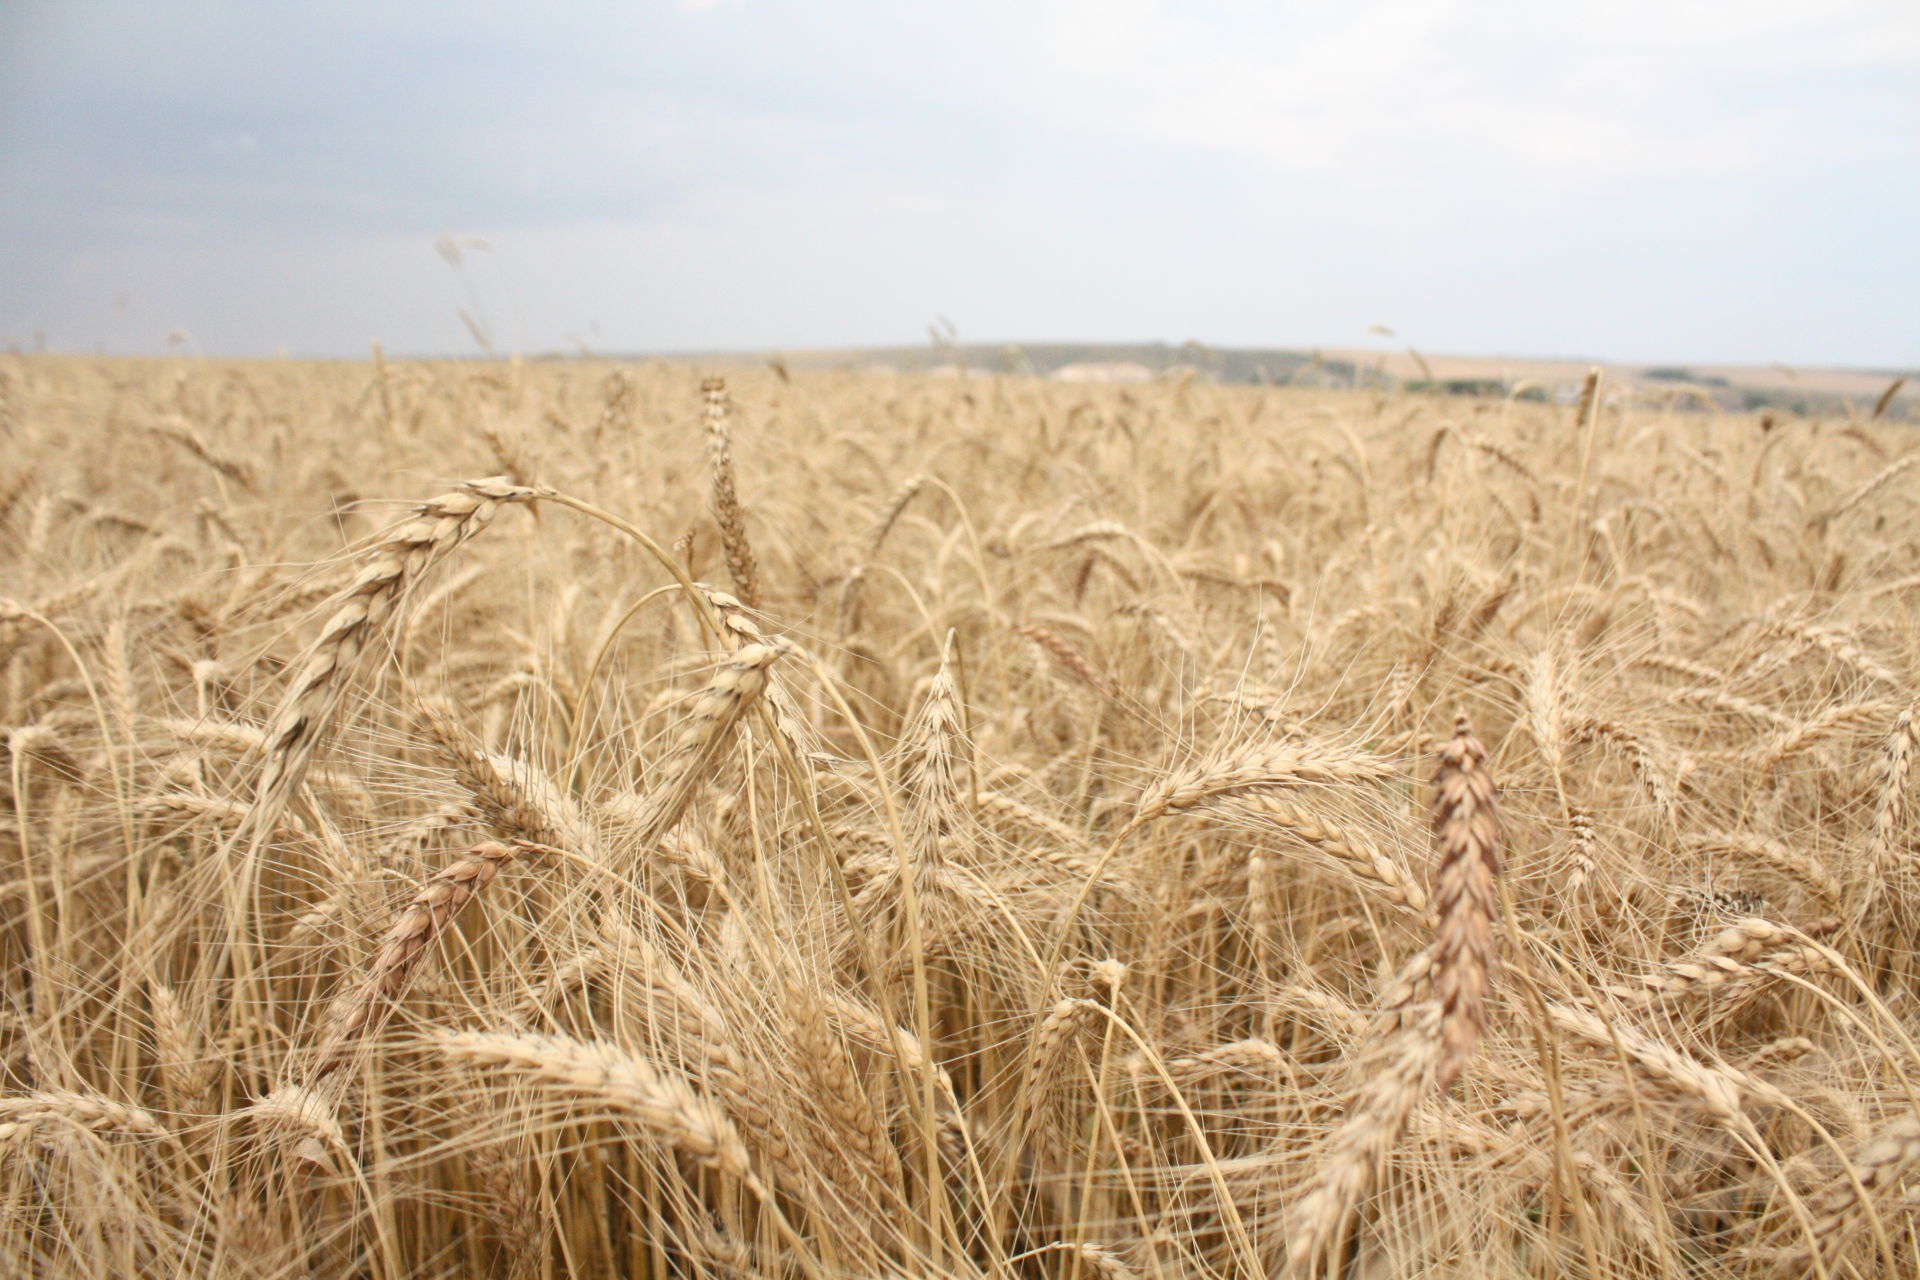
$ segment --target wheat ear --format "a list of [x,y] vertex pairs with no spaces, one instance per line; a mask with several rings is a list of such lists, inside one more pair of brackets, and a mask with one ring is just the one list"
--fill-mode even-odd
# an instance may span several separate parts
[[1108,701],[1119,701],[1121,696],[1114,686],[1093,664],[1087,657],[1056,632],[1036,625],[1018,625],[1013,628],[1014,632],[1028,640],[1083,684]]
[[774,645],[750,645],[733,651],[694,701],[665,761],[658,768],[656,781],[632,814],[632,837],[641,851],[651,850],[679,822],[698,786],[726,747],[743,714],[766,687],[769,668],[784,652]]
[[1441,1033],[1445,1048],[1435,1085],[1443,1090],[1465,1067],[1486,1024],[1486,1006],[1495,954],[1492,924],[1498,912],[1497,885],[1501,867],[1497,792],[1486,766],[1486,751],[1460,719],[1434,778],[1433,827],[1437,861],[1432,882],[1435,919],[1433,990],[1442,1012]]
[[461,909],[519,855],[517,849],[491,840],[476,845],[429,879],[391,924],[365,978],[332,1014],[321,1056],[320,1074],[333,1071],[384,1011],[400,999],[432,944],[445,930]]
[[[1819,1212],[1811,1234],[1824,1251],[1837,1247],[1859,1218],[1868,1214],[1874,1193],[1892,1190],[1920,1156],[1920,1116],[1910,1112],[1897,1118],[1851,1157],[1851,1171],[1834,1179],[1826,1189],[1812,1199]],[[1783,1250],[1773,1257],[1778,1273],[1805,1275],[1812,1260],[1812,1250],[1806,1243]]]
[[750,608],[759,608],[762,598],[755,559],[746,533],[744,511],[736,490],[731,444],[730,405],[724,379],[712,378],[702,383],[708,458],[713,488],[715,511],[728,570],[740,598]]
[[1246,791],[1207,801],[1193,810],[1196,816],[1219,816],[1253,830],[1281,835],[1319,854],[1334,867],[1375,890],[1398,907],[1416,914],[1427,910],[1428,892],[1383,852],[1356,833],[1347,831],[1276,792]]
[[598,837],[577,804],[550,777],[527,761],[502,753],[488,752],[469,731],[456,722],[445,705],[431,700],[420,705],[419,719],[440,754],[454,769],[482,817],[501,837],[523,839],[592,857],[598,853]]
[[1219,798],[1283,787],[1318,785],[1338,786],[1387,780],[1401,775],[1401,765],[1386,756],[1352,749],[1285,742],[1249,746],[1213,756],[1170,774],[1143,794],[1133,823],[1141,824],[1171,813],[1178,813]]
[[1432,820],[1435,856],[1433,895],[1435,918],[1433,942],[1403,968],[1384,1004],[1372,1045],[1357,1064],[1368,1076],[1310,1186],[1293,1207],[1288,1223],[1288,1263],[1298,1275],[1331,1262],[1359,1203],[1374,1182],[1422,1098],[1449,1085],[1465,1067],[1486,1025],[1500,861],[1500,834],[1494,784],[1486,766],[1486,752],[1461,717],[1435,772]]
[[410,589],[438,562],[482,530],[505,504],[532,502],[544,492],[495,478],[473,481],[418,506],[413,517],[386,534],[362,559],[362,567],[318,637],[309,648],[267,731],[265,764],[259,785],[256,822],[271,826],[272,816],[298,788],[354,673],[385,628],[395,622]]
[[1876,883],[1884,883],[1894,870],[1895,856],[1908,808],[1908,790],[1916,737],[1914,708],[1900,712],[1887,741],[1883,757],[1879,793],[1876,801],[1869,863]]
[[933,477],[923,474],[917,474],[904,482],[894,491],[881,515],[868,535],[866,542],[866,555],[870,559],[878,555],[889,533],[905,509]]
[[172,987],[156,982],[150,987],[149,998],[156,1040],[156,1060],[162,1083],[175,1103],[205,1104],[215,1091],[223,1065],[211,1057],[203,1038],[183,1008]]
[[68,1124],[96,1132],[165,1140],[173,1137],[153,1113],[143,1108],[120,1103],[97,1095],[58,1090],[43,1090],[22,1095],[0,1096],[0,1141],[34,1125],[50,1122]]
[[964,734],[963,708],[953,672],[951,642],[919,708],[903,731],[898,772],[902,789],[908,800],[907,822],[921,857],[930,865],[937,860],[938,838],[952,829],[954,817],[969,807],[963,791],[963,774],[970,749]]
[[449,1060],[518,1074],[576,1100],[598,1103],[637,1122],[702,1164],[745,1180],[753,1178],[747,1150],[730,1120],[718,1108],[695,1093],[684,1081],[660,1071],[647,1061],[611,1045],[568,1037],[509,1033],[442,1031],[428,1038],[426,1044]]

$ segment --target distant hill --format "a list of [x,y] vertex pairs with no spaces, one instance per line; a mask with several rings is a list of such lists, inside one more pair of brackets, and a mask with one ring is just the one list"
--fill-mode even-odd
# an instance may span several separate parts
[[1216,347],[1203,344],[1034,342],[921,345],[765,352],[675,352],[672,358],[738,365],[778,360],[790,369],[1056,377],[1092,381],[1187,375],[1223,383],[1408,389],[1436,394],[1518,396],[1566,402],[1575,396],[1589,368],[1599,365],[1611,394],[1640,403],[1810,413],[1842,411],[1871,412],[1896,381],[1906,380],[1884,405],[1885,417],[1920,420],[1920,371],[1770,366],[1645,364],[1567,359],[1415,353],[1412,349],[1327,348],[1318,350]]
[[[1138,365],[1159,376],[1190,370],[1225,383],[1287,383],[1315,376],[1316,358],[1312,352],[1266,348],[1244,349],[1216,348],[1200,344],[1039,342],[1032,343],[924,345],[783,352],[779,356],[794,369],[871,368],[884,365],[898,372],[922,372],[955,367],[980,373],[1049,377],[1068,366],[1093,364]],[[1335,379],[1344,383],[1354,371],[1342,364]],[[757,353],[749,359],[766,358]]]

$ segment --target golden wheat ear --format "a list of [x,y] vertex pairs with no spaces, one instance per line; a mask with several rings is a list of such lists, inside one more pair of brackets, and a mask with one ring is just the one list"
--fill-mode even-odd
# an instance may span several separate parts
[[256,828],[270,826],[304,778],[355,673],[401,616],[411,590],[429,570],[484,529],[504,505],[535,501],[542,492],[495,477],[471,482],[419,505],[412,518],[392,529],[361,556],[361,567],[319,635],[309,647],[269,725],[264,746],[266,756],[258,787]]
[[1293,1205],[1287,1220],[1288,1261],[1294,1274],[1305,1276],[1329,1269],[1365,1196],[1374,1185],[1421,1101],[1451,1084],[1464,1071],[1486,1027],[1501,865],[1497,791],[1487,767],[1487,753],[1461,716],[1443,749],[1432,782],[1433,881],[1432,886],[1433,939],[1400,970],[1354,1066],[1360,1086],[1311,1183]]
[[319,1072],[326,1075],[342,1065],[347,1055],[403,996],[436,940],[443,936],[459,912],[521,854],[518,849],[493,840],[475,845],[429,879],[392,921],[368,970],[355,989],[340,1002],[329,1017],[320,1057]]
[[750,609],[758,609],[763,601],[755,557],[746,532],[745,512],[737,491],[731,443],[731,404],[724,379],[712,378],[702,383],[704,415],[716,521],[720,530],[724,557],[734,586],[742,602]]
[[1443,1052],[1434,1087],[1445,1088],[1465,1067],[1486,1026],[1488,997],[1495,958],[1494,922],[1499,912],[1498,890],[1501,862],[1497,791],[1487,767],[1487,752],[1461,717],[1444,749],[1433,780],[1432,820],[1435,855],[1431,906],[1436,920],[1432,945],[1434,997],[1440,1005]]

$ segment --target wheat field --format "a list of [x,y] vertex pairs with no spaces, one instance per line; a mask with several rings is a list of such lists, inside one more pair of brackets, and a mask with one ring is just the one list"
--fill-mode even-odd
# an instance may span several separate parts
[[30,1277],[1228,1278],[1885,1277],[1920,1274],[1920,851],[1909,801],[1920,634],[1920,436],[1889,422],[1640,410],[1591,387],[1579,406],[1177,382],[1130,388],[744,369],[721,383],[671,364],[150,361],[5,357],[0,384],[0,1275]]

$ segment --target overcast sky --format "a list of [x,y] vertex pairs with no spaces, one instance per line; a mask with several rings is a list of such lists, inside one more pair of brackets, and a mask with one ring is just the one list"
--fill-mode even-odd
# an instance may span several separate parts
[[0,344],[158,351],[177,329],[205,352],[327,354],[477,351],[463,307],[502,351],[805,347],[918,341],[941,315],[968,341],[1197,339],[1217,345],[1357,345],[1376,322],[1431,351],[1902,366],[1920,364],[1920,9],[1916,0],[1502,1],[1044,0],[462,4],[0,0]]

